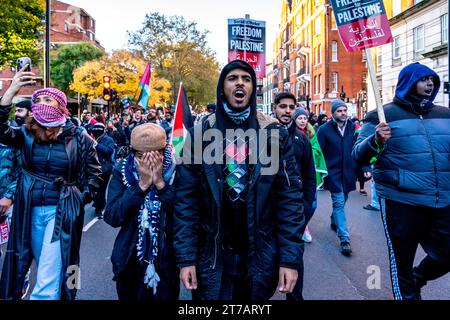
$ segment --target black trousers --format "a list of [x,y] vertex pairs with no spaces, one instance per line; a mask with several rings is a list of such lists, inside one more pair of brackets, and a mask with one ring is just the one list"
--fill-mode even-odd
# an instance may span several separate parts
[[222,249],[223,261],[223,270],[222,277],[219,300],[247,301],[251,299],[251,290],[247,267],[247,251],[243,250],[236,250],[226,245],[224,245]]
[[99,213],[104,209],[106,202],[106,191],[108,184],[112,172],[113,171],[108,169],[101,173],[100,178],[103,180],[99,183],[100,187],[96,195],[94,196],[93,201],[93,206],[96,210],[97,213]]
[[[380,203],[385,230],[388,242],[392,285],[395,299],[408,300],[420,300],[420,288],[425,285],[427,281],[434,280],[444,275],[450,271],[450,206],[443,208],[435,208],[409,205],[389,200],[380,199]],[[427,255],[416,268],[412,268],[419,243]]]
[[157,271],[161,281],[158,283],[156,295],[153,294],[153,288],[147,288],[147,286],[144,282],[144,275],[148,264],[141,264],[134,255],[132,256],[126,268],[116,279],[116,287],[119,300],[126,301],[144,301],[167,300],[171,301],[178,300],[179,294],[179,279],[178,274],[174,272],[174,268],[170,266],[160,267]]

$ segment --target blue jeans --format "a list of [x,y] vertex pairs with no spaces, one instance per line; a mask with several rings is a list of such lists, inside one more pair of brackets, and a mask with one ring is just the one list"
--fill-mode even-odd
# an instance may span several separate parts
[[376,191],[375,183],[373,179],[371,181],[371,206],[380,210],[380,206],[378,197]]
[[59,240],[51,243],[55,221],[56,206],[32,207],[32,221],[31,242],[33,254],[37,264],[37,277],[36,284],[30,297],[30,300],[59,300],[61,295],[62,267],[61,246]]
[[348,229],[347,224],[345,213],[345,204],[348,198],[348,193],[340,192],[338,193],[331,193],[333,211],[331,217],[331,223],[336,225],[337,229],[337,235],[341,242],[350,242],[350,237]]

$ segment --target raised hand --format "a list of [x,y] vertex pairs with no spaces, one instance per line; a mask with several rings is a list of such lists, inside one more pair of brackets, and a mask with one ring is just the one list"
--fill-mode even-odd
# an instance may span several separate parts
[[138,171],[140,176],[139,185],[142,191],[147,191],[152,184],[153,182],[153,178],[152,180],[153,175],[151,162],[150,157],[150,152],[146,152],[140,157],[136,157],[136,159],[138,166]]
[[0,102],[0,105],[6,106],[11,104],[13,99],[17,94],[23,86],[36,84],[36,82],[34,79],[35,73],[23,71],[27,68],[28,64],[25,64],[23,68],[16,73],[12,81],[10,86],[5,93]]

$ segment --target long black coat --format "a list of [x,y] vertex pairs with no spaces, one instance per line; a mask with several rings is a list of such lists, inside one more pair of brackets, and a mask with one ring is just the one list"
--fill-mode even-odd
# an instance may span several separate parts
[[[68,181],[54,181],[61,186],[60,198],[57,209],[53,239],[61,240],[61,248],[63,273],[61,297],[64,300],[71,300],[75,299],[77,285],[73,279],[76,271],[73,266],[79,267],[79,252],[84,216],[84,204],[89,201],[92,194],[98,185],[98,177],[101,171],[93,141],[82,128],[74,126],[72,122],[68,120],[61,136],[64,140],[66,150],[69,161]],[[0,110],[0,122],[4,123],[0,128],[0,143],[21,148],[23,171],[17,186],[15,202],[13,210],[12,225],[8,247],[0,282],[0,299],[21,299],[24,280],[33,258],[31,247],[31,214],[30,191],[37,178],[33,172],[33,165],[32,148],[36,146],[33,135],[25,130],[24,126],[17,128],[11,127],[4,122],[5,114],[8,108]]]
[[313,202],[314,202],[316,190],[316,176],[314,160],[312,151],[312,147],[307,136],[296,128],[295,124],[294,122],[288,131],[293,143],[294,151],[294,155],[296,160],[298,172],[302,182],[305,204],[307,206],[311,207]]
[[[277,284],[279,267],[286,267],[296,269],[300,265],[302,252],[301,232],[304,222],[304,217],[302,213],[303,195],[293,153],[293,145],[286,130],[281,130],[274,119],[259,113],[257,119],[259,129],[273,130],[280,133],[278,142],[272,132],[266,138],[267,147],[280,146],[279,166],[274,174],[261,174],[262,170],[271,164],[264,165],[259,156],[248,185],[247,211],[248,239],[248,273],[251,283],[251,300],[268,300],[274,294]],[[179,267],[196,265],[198,288],[194,293],[197,299],[218,300],[223,268],[221,252],[221,232],[220,219],[222,211],[223,182],[221,164],[208,164],[203,160],[200,164],[178,164],[175,185],[176,198],[175,203],[174,242],[177,263]],[[216,115],[212,115],[194,128],[204,130],[217,127]],[[202,147],[211,147],[211,143]]]
[[328,175],[324,181],[324,188],[333,193],[343,192],[347,193],[356,189],[356,163],[352,156],[352,150],[357,138],[357,134],[355,132],[355,124],[348,120],[343,137],[340,133],[336,122],[331,120],[320,127],[317,133],[317,137],[325,159],[328,170]]
[[[112,253],[111,260],[113,266],[114,280],[116,280],[127,267],[131,259],[138,259],[132,254],[136,255],[136,246],[138,239],[138,228],[139,224],[138,219],[140,207],[144,203],[147,192],[143,192],[140,188],[138,184],[127,187],[124,183],[124,179],[122,171],[125,159],[123,159],[114,167],[111,180],[108,189],[108,201],[105,210],[104,216],[105,222],[115,228],[119,227],[121,228],[115,241]],[[174,257],[172,237],[173,227],[173,213],[174,191],[172,185],[168,184],[163,188],[157,192],[161,202],[161,213],[159,231],[159,244],[157,260],[155,264],[156,271],[163,280],[158,284],[157,299],[174,300],[178,298],[179,288],[179,279]],[[136,274],[136,277],[144,278],[144,274]]]

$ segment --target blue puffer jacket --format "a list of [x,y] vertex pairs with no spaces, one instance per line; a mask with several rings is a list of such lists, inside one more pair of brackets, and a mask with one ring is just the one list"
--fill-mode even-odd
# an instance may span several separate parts
[[[67,180],[68,179],[67,175],[69,167],[69,162],[65,147],[64,140],[60,138],[50,143],[37,143],[36,141],[32,151],[32,162],[33,172],[41,175],[52,180],[59,177],[62,177]],[[31,206],[44,206],[57,205],[60,197],[60,188],[54,184],[50,184],[39,181],[36,181],[31,190]]]
[[[376,111],[370,112],[367,116],[364,125],[353,150],[353,157],[363,165],[376,160],[373,172],[378,195],[382,198],[412,205],[440,208],[450,206],[450,109],[434,105],[433,101],[439,91],[440,81],[436,73],[424,65],[414,63],[404,68],[400,74],[394,102],[384,106],[386,119],[393,134],[381,151],[375,143],[374,136],[375,128],[379,121]],[[421,103],[414,102],[410,92],[419,80],[428,76],[434,76],[435,87],[430,99]]]

